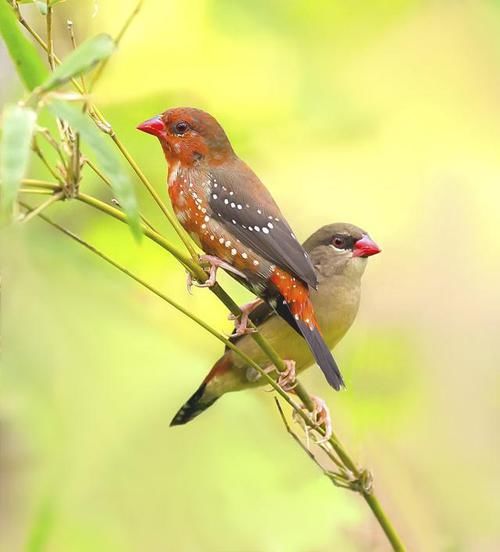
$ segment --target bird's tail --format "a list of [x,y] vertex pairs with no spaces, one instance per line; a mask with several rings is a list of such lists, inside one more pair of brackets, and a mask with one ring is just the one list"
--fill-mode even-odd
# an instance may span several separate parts
[[317,363],[323,372],[329,384],[337,390],[345,386],[343,379],[337,364],[323,338],[315,316],[314,309],[309,294],[309,289],[302,281],[286,273],[276,270],[272,280],[279,293],[275,307],[276,312],[297,331],[304,337]]
[[226,391],[221,385],[217,385],[219,378],[224,376],[231,367],[231,363],[228,357],[224,354],[215,364],[196,391],[179,410],[171,421],[170,426],[176,426],[185,424],[201,414],[216,402]]
[[179,410],[170,423],[170,426],[176,426],[185,424],[201,414],[213,404],[220,397],[216,396],[205,397],[206,393],[207,383],[203,382],[197,390]]

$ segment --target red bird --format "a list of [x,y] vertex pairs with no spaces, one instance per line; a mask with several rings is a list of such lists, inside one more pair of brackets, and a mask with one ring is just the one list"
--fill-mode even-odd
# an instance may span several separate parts
[[223,267],[250,290],[270,304],[279,315],[304,337],[328,382],[338,391],[344,384],[341,374],[319,329],[308,288],[317,288],[318,280],[308,255],[299,242],[270,194],[255,174],[235,153],[224,130],[212,116],[198,109],[190,108],[173,108],[140,124],[137,129],[158,137],[169,166],[168,191],[176,216],[195,241],[208,254],[201,258],[211,264],[209,284],[214,284],[217,267]]

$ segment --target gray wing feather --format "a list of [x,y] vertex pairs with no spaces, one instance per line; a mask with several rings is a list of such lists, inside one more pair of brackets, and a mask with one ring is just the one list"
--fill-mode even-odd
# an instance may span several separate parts
[[290,272],[314,288],[317,288],[317,278],[313,267],[308,255],[293,233],[287,222],[282,216],[270,195],[267,195],[265,203],[272,205],[273,212],[265,212],[265,207],[258,204],[243,181],[240,186],[235,186],[235,177],[229,172],[221,169],[212,173],[212,180],[217,184],[209,198],[210,207],[214,213],[214,217],[245,245],[249,247],[278,267]]

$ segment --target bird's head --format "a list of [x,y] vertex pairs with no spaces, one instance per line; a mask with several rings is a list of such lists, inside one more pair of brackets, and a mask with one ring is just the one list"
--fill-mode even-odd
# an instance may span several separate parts
[[350,274],[361,277],[366,266],[367,258],[382,251],[365,231],[354,225],[346,223],[335,223],[322,227],[308,238],[304,244],[304,248],[308,251],[312,262],[319,274],[325,276],[336,274]]
[[183,167],[189,167],[198,164],[204,160],[214,165],[220,164],[235,155],[225,132],[216,119],[202,110],[186,107],[179,108],[173,108],[138,125],[137,129],[155,136],[159,139],[170,167],[179,162]]

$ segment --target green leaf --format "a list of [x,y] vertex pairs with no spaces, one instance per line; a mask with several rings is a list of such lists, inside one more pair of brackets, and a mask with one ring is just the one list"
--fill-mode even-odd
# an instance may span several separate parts
[[0,218],[10,220],[13,212],[13,208],[21,182],[25,175],[30,155],[31,141],[37,116],[36,112],[29,108],[16,105],[12,105],[5,108],[3,115],[2,127],[3,131],[0,153]]
[[0,0],[0,32],[7,46],[10,55],[25,86],[31,91],[42,83],[47,77],[48,71],[32,42],[28,40],[21,30],[20,26],[12,9],[9,5],[6,0]]
[[56,67],[45,82],[41,85],[41,91],[45,92],[51,90],[88,71],[93,68],[96,64],[110,56],[116,48],[116,44],[110,36],[106,34],[100,34],[85,41],[65,58],[60,65]]
[[135,238],[139,241],[142,237],[137,202],[133,186],[115,150],[93,123],[83,113],[64,102],[54,101],[47,106],[51,113],[67,122],[74,130],[79,133],[81,138],[93,151],[96,160],[102,171],[109,179],[114,193],[121,207],[127,216],[129,225]]

